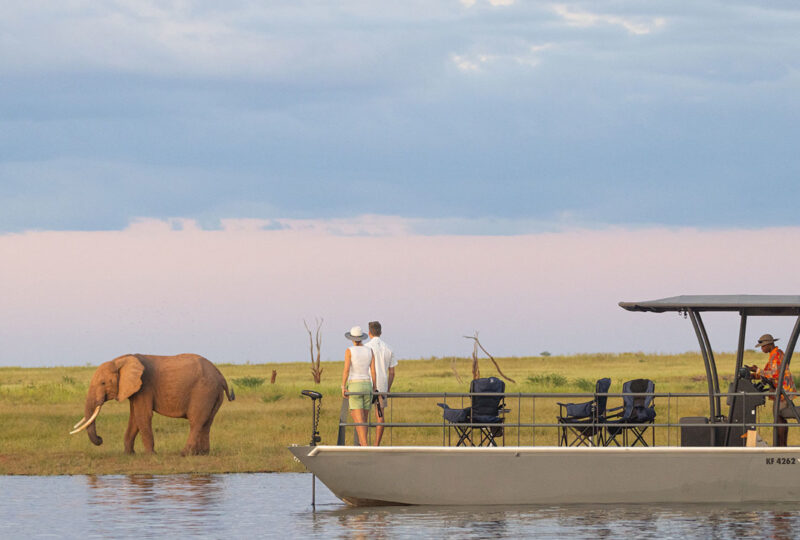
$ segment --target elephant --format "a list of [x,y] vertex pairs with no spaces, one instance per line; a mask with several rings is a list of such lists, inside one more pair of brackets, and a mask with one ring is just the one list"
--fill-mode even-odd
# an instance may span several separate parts
[[181,455],[204,455],[210,452],[210,428],[215,416],[225,397],[232,402],[235,398],[234,390],[228,388],[227,382],[216,366],[204,357],[194,354],[182,354],[174,356],[160,356],[137,354],[127,354],[101,364],[93,374],[86,397],[84,418],[74,426],[72,434],[85,430],[92,443],[99,446],[104,441],[97,435],[95,421],[104,402],[111,399],[124,400],[129,398],[130,412],[128,425],[124,435],[124,452],[133,455],[135,438],[140,432],[145,452],[154,453],[152,422],[153,411],[168,417],[188,419],[190,426],[189,436]]

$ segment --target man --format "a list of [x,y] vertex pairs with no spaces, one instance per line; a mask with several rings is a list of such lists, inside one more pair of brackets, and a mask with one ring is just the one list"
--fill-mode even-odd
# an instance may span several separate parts
[[[761,349],[765,353],[769,355],[768,360],[763,370],[759,370],[756,366],[752,367],[752,378],[765,380],[770,383],[773,389],[777,388],[780,371],[780,367],[785,354],[775,344],[776,339],[770,334],[764,334],[759,339],[756,347]],[[778,424],[787,424],[787,418],[797,418],[789,401],[788,402],[781,396],[779,414],[774,422]],[[784,376],[783,389],[788,393],[797,392],[790,370],[787,365]],[[787,446],[788,432],[788,427],[777,427],[778,446]],[[769,398],[774,401],[774,396]]]
[[[377,321],[373,321],[368,323],[368,334],[371,339],[365,346],[371,348],[374,354],[376,375],[376,385],[378,392],[389,392],[395,376],[395,367],[398,363],[391,350],[381,338],[382,330],[381,323]],[[375,446],[379,445],[382,437],[384,428],[381,424],[384,423],[387,400],[384,396],[379,398],[381,407],[383,411],[383,415],[377,415],[377,421]]]

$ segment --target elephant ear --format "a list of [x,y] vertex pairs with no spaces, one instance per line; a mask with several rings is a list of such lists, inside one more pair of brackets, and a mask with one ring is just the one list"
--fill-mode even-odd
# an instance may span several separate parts
[[144,371],[144,366],[136,356],[128,355],[116,359],[113,361],[118,370],[119,376],[118,393],[117,400],[122,401],[128,398],[142,387],[142,375]]

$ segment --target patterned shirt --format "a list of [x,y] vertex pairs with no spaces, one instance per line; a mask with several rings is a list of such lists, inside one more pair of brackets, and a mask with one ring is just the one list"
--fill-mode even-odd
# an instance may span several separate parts
[[[777,385],[780,373],[780,367],[784,357],[784,353],[778,347],[774,347],[770,353],[769,358],[762,372],[763,378],[771,379],[774,387],[777,388]],[[787,365],[785,372],[783,385],[783,389],[788,393],[796,392],[796,388],[790,371]],[[770,399],[774,399],[772,396]]]

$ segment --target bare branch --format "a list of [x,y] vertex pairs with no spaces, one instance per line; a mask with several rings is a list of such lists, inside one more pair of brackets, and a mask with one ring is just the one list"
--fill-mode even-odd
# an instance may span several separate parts
[[[310,355],[312,375],[315,383],[320,383],[321,379],[322,368],[320,367],[321,355],[321,329],[324,319],[315,317],[315,331],[313,334],[304,318],[303,322],[309,336]],[[316,358],[315,357],[314,352],[315,338],[317,349]]]
[[473,347],[472,360],[473,358],[472,369],[473,379],[479,379],[480,377],[478,354],[477,337],[478,333],[479,332],[475,331],[475,336],[462,336],[468,339],[476,340]]
[[314,352],[313,345],[312,333],[308,326],[305,319],[303,319],[303,322],[307,332],[308,332],[309,336],[310,352],[312,365],[314,361]]
[[495,366],[500,376],[509,381],[510,382],[515,383],[516,381],[503,373],[499,365],[492,355],[485,349],[479,341],[478,336],[478,332],[476,331],[474,336],[464,336],[465,338],[474,340],[474,349],[473,356],[475,364],[477,365],[477,351],[478,347],[488,356]]
[[317,324],[316,335],[316,343],[317,351],[316,362],[316,366],[318,369],[320,364],[321,350],[321,328],[324,321],[324,318],[315,319]]

